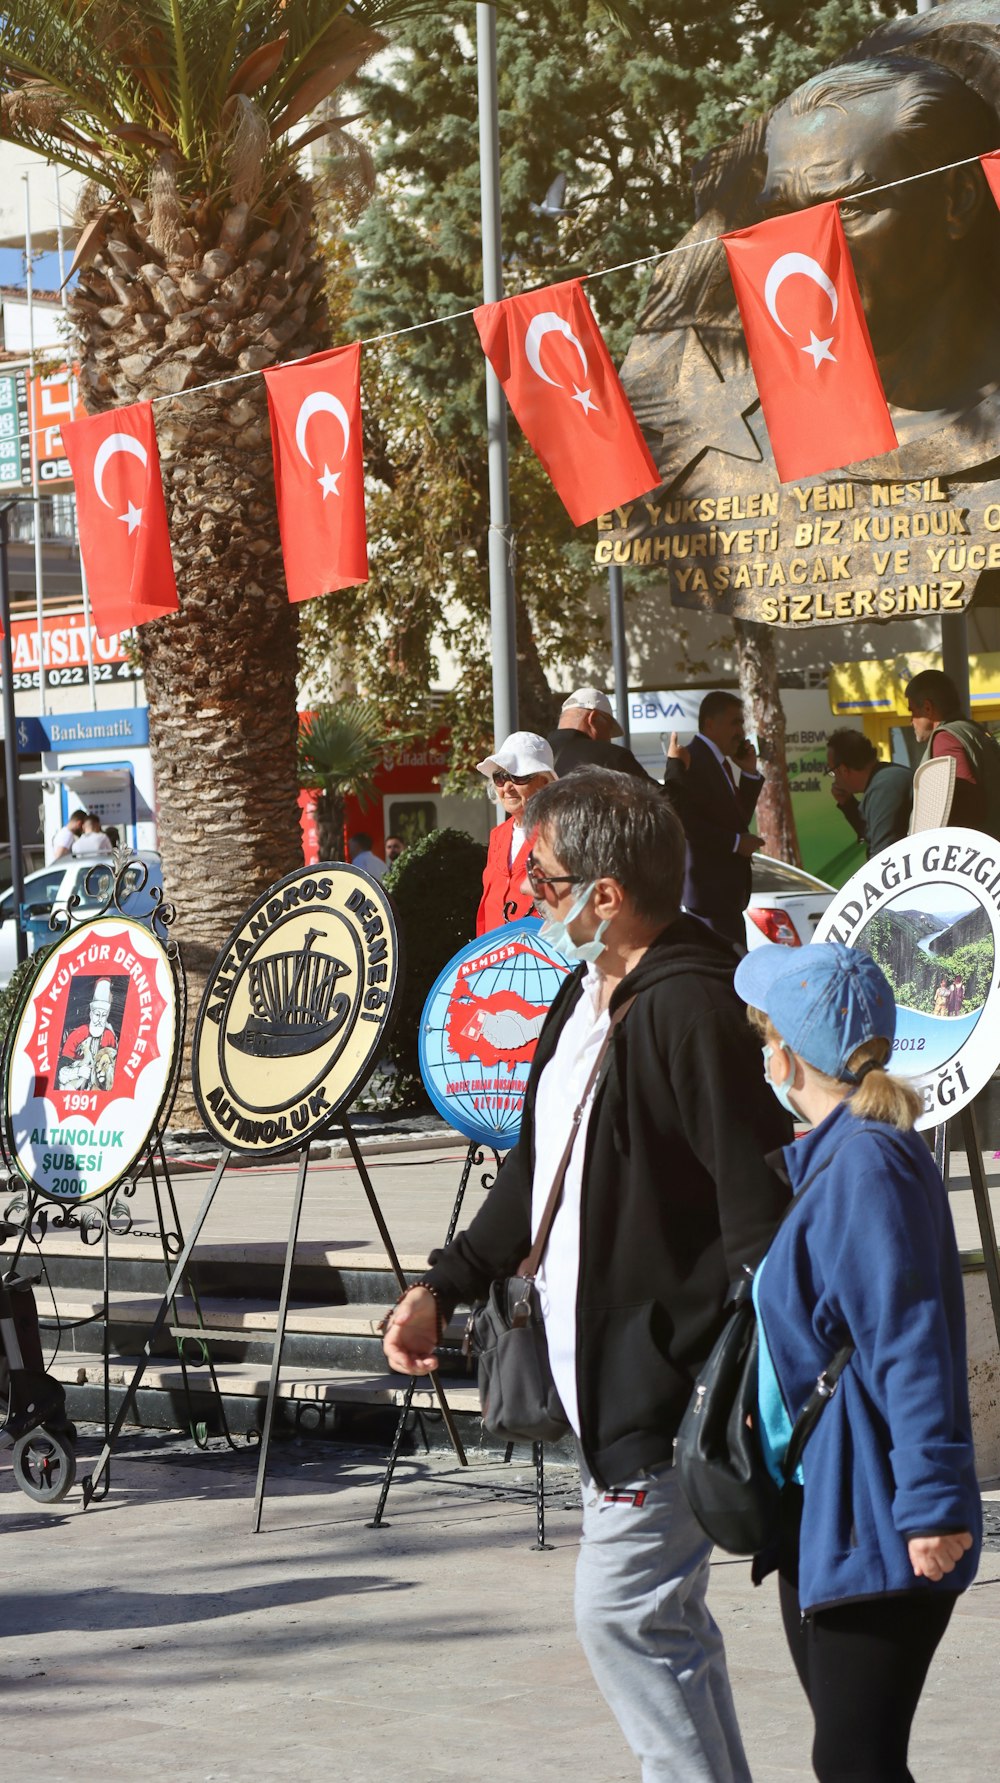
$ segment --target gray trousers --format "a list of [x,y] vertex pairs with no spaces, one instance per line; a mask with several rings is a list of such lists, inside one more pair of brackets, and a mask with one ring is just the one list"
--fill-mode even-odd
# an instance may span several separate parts
[[595,1484],[582,1464],[583,1528],[576,1578],[576,1618],[578,1634],[596,1680],[642,1768],[643,1783],[751,1783],[735,1712],[721,1634],[706,1606],[710,1544],[693,1517],[671,1467],[656,1470],[605,1493]]

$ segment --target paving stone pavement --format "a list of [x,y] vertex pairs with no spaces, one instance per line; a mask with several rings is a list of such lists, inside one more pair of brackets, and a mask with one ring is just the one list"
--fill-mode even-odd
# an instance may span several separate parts
[[[479,1783],[480,1779],[633,1783],[639,1773],[591,1679],[573,1634],[571,1601],[578,1514],[573,1470],[547,1469],[549,1553],[536,1553],[531,1469],[476,1461],[465,1474],[444,1457],[403,1461],[389,1500],[387,1528],[369,1531],[381,1469],[377,1453],[298,1441],[274,1447],[261,1536],[250,1533],[256,1455],[216,1449],[204,1456],[182,1439],[133,1432],[115,1457],[110,1494],[84,1513],[78,1486],[61,1506],[37,1509],[15,1488],[7,1452],[0,1454],[0,1525],[7,1575],[0,1635],[0,1679],[6,1771],[13,1776],[44,1774],[47,1783],[154,1783],[272,1783],[334,1778],[340,1783]],[[1000,1621],[1000,1494],[987,1503],[992,1535],[978,1582],[963,1601],[936,1662],[917,1719],[911,1763],[919,1782],[980,1783],[995,1773],[996,1650]],[[737,1701],[756,1783],[808,1780],[809,1718],[785,1651],[773,1587],[751,1588],[746,1563],[718,1559],[709,1598],[725,1634]],[[80,1432],[82,1471],[98,1450],[97,1432]]]

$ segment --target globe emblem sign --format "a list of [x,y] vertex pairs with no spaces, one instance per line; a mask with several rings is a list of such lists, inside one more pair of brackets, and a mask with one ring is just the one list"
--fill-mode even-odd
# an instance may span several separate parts
[[422,1013],[418,1047],[421,1078],[434,1107],[455,1129],[472,1142],[506,1150],[517,1142],[525,1088],[537,1040],[548,1009],[573,967],[540,937],[541,922],[535,918],[502,926],[468,944],[448,963],[431,988]]

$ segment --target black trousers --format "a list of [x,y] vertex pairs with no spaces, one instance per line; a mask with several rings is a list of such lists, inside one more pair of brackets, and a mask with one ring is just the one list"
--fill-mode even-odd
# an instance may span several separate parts
[[958,1595],[953,1592],[915,1592],[840,1605],[811,1615],[803,1627],[797,1589],[785,1576],[778,1577],[782,1617],[792,1658],[814,1715],[813,1769],[820,1783],[915,1783],[906,1762],[911,1726],[931,1660],[949,1622]]

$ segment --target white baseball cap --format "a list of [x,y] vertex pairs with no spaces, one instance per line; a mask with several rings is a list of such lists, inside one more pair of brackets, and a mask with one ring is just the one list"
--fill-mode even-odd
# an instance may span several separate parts
[[553,753],[549,744],[541,735],[528,731],[516,731],[508,736],[495,752],[477,764],[477,769],[487,780],[491,780],[495,769],[503,769],[513,776],[526,776],[543,773],[556,779]]
[[591,686],[576,689],[563,703],[561,710],[565,712],[572,709],[595,710],[602,712],[612,720],[613,728],[612,735],[623,735],[623,730],[615,715],[608,693]]

